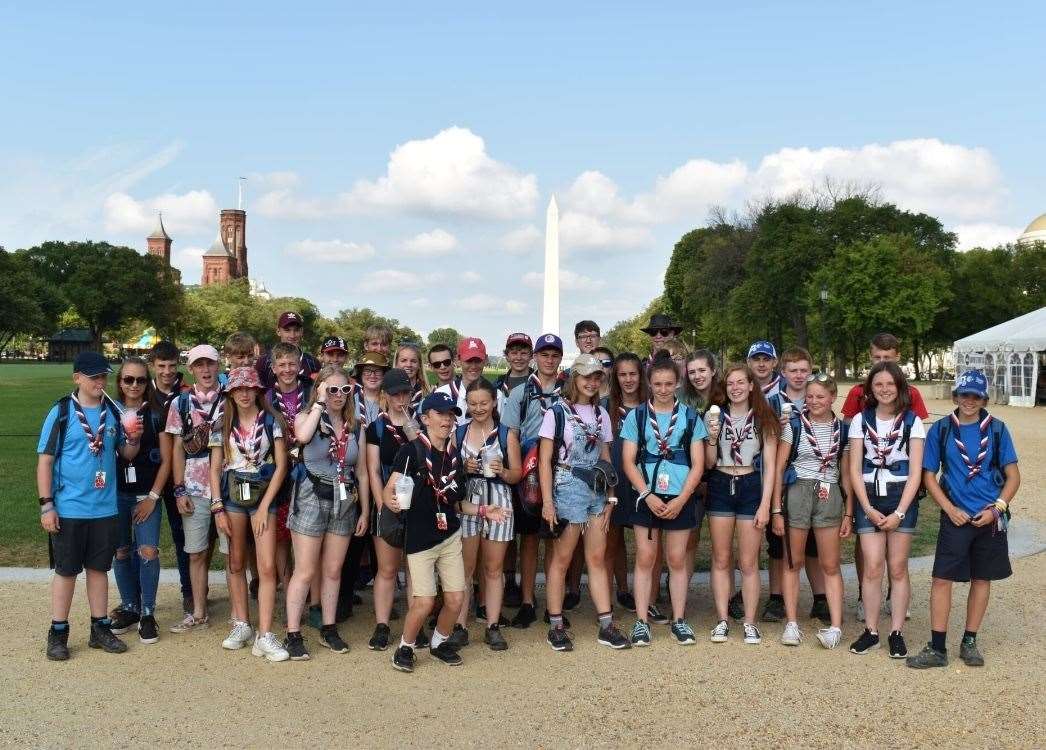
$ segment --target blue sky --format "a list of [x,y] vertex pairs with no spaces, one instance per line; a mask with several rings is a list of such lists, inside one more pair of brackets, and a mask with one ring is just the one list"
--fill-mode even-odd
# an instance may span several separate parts
[[506,10],[494,4],[399,4],[392,10],[323,3],[229,5],[181,3],[158,14],[133,5],[51,4],[0,8],[0,44],[5,51],[5,115],[0,121],[0,243],[11,250],[49,239],[105,239],[141,248],[161,207],[186,281],[199,279],[199,255],[215,238],[217,209],[234,206],[237,176],[248,175],[248,242],[252,273],[277,294],[307,295],[327,313],[365,304],[423,331],[447,323],[496,345],[510,329],[538,333],[545,205],[555,192],[563,213],[563,327],[584,316],[608,326],[640,309],[656,294],[671,247],[683,232],[706,223],[712,204],[741,210],[748,200],[811,186],[827,178],[879,185],[883,198],[939,216],[965,246],[1009,240],[1046,208],[1046,179],[1040,141],[1046,121],[1041,33],[1046,12],[1032,3],[751,4],[712,8],[693,4],[533,4]]

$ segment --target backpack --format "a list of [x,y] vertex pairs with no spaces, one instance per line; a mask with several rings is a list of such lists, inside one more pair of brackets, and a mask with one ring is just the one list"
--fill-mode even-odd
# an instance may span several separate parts
[[[992,479],[1001,488],[1005,483],[1005,478],[1002,470],[999,447],[1001,442],[1004,423],[993,417],[989,431],[989,445],[991,449],[991,460],[989,466]],[[944,428],[939,430],[939,455],[943,468],[946,458],[946,449],[953,426],[950,413],[945,419]],[[980,410],[978,421],[982,421],[988,415],[985,409]],[[947,490],[943,471],[940,483],[943,489],[947,494]],[[1006,517],[1009,518],[1009,510]]]
[[[529,379],[523,385],[523,391],[520,405],[519,424],[521,429],[525,421],[530,402],[536,398],[536,394],[535,387]],[[563,373],[558,373],[556,381],[556,386],[562,388],[566,381],[566,375]],[[555,403],[551,404],[549,408],[555,405],[562,396],[557,394]]]
[[[67,394],[56,401],[53,406],[58,408],[57,415],[47,442],[53,444],[53,455],[55,471],[61,482],[61,476],[60,461],[68,426],[70,406],[72,402],[72,394]],[[109,397],[105,396],[102,400],[103,405],[108,411],[116,424],[120,423],[120,417],[117,406]],[[58,490],[63,486],[59,484]]]
[[[788,462],[782,476],[782,485],[787,486],[794,484],[798,479],[794,464],[798,456],[799,443],[802,430],[802,420],[799,411],[794,410],[789,422],[789,426],[792,431],[792,437]],[[843,431],[846,426],[837,416],[834,421],[839,423],[840,435],[840,441],[839,454],[836,458],[839,473],[841,478],[843,470],[841,459],[846,439],[843,435]]]

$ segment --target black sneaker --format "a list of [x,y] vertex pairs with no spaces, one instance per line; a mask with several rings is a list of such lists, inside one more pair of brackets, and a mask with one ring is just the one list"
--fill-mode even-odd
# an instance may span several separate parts
[[431,655],[448,666],[457,666],[463,663],[462,658],[448,640],[443,642],[437,648],[430,648]]
[[761,617],[761,621],[774,623],[783,621],[785,616],[783,601],[781,598],[771,597],[767,602]]
[[547,637],[547,642],[554,651],[572,651],[573,647],[572,641],[564,627],[549,629]]
[[899,631],[893,631],[888,635],[889,654],[890,658],[899,659],[907,657],[908,651],[905,640]]
[[852,654],[863,655],[880,648],[880,639],[878,634],[873,634],[866,627],[860,637],[852,643],[849,650]]
[[744,608],[741,590],[738,590],[730,599],[728,603],[728,614],[733,620],[741,622],[744,618]]
[[376,626],[372,636],[368,643],[368,648],[371,650],[384,651],[388,648],[390,636],[390,628],[388,624],[380,623]]
[[69,631],[68,627],[61,631],[57,630],[52,626],[48,632],[46,647],[46,655],[49,660],[58,661],[68,660],[70,655],[69,650],[67,645],[68,641]]
[[616,598],[619,605],[630,612],[636,612],[636,605],[634,597],[629,591],[622,591],[617,593]]
[[831,624],[831,619],[828,604],[826,598],[815,598],[810,613],[810,618],[820,620],[823,624],[827,626]]
[[960,647],[960,658],[966,666],[973,667],[980,667],[984,666],[984,659],[978,650],[975,638],[964,637],[961,642]]
[[564,597],[563,604],[563,610],[570,611],[577,607],[580,603],[581,596],[579,592],[568,591]]
[[288,632],[287,636],[284,642],[284,647],[288,653],[290,660],[299,661],[310,660],[310,655],[304,643],[303,637],[300,632]]
[[326,625],[322,627],[320,632],[321,644],[336,653],[346,653],[350,650],[349,646],[341,637],[334,625]]
[[91,625],[89,641],[88,645],[92,648],[99,648],[109,653],[124,653],[127,649],[127,645],[112,633],[111,629],[108,622],[96,622]]
[[408,646],[401,646],[393,653],[392,664],[396,670],[409,673],[414,671],[415,657],[414,650]]
[[503,597],[503,606],[515,609],[520,607],[522,603],[522,592],[520,586],[515,582],[514,577],[508,580],[505,585]]
[[648,607],[648,615],[647,620],[652,623],[657,624],[667,624],[670,622],[670,618],[660,611],[655,604],[651,603]]
[[145,615],[141,617],[138,626],[138,630],[140,641],[144,644],[153,644],[159,641],[158,628],[154,615]]
[[424,628],[420,628],[415,640],[415,648],[428,648],[430,644],[430,640],[427,634],[425,633]]
[[597,641],[601,644],[617,650],[631,648],[631,641],[621,633],[613,623],[612,623],[604,628],[598,630]]
[[494,651],[502,651],[507,650],[508,644],[502,633],[498,625],[492,625],[485,630],[484,639],[485,643]]
[[906,665],[910,668],[919,669],[923,669],[939,667],[946,667],[948,663],[948,658],[945,652],[938,651],[928,642],[921,652],[913,656],[908,656],[906,660]]
[[111,630],[113,634],[120,635],[126,633],[136,624],[140,621],[140,614],[134,610],[118,607],[110,613]]
[[[563,628],[569,629],[571,626],[569,618],[564,614],[563,617]],[[545,624],[551,624],[550,614],[546,608],[543,618]]]
[[522,603],[511,622],[511,626],[520,629],[526,629],[536,621],[536,614],[534,605],[531,603]]
[[459,624],[455,624],[451,633],[446,642],[456,651],[466,647],[469,643],[469,635],[468,630]]

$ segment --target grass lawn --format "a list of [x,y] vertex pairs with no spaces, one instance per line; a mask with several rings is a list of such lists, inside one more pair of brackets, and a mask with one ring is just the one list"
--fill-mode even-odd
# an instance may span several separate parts
[[[55,400],[71,390],[71,364],[0,364],[0,490],[0,566],[47,566],[46,537],[40,526],[35,483],[36,446],[40,427],[48,409]],[[924,500],[912,550],[912,556],[932,554],[936,540],[938,512],[931,500]],[[163,567],[174,567],[174,558],[168,525],[163,522],[161,541],[161,559]],[[707,521],[702,531],[698,555],[698,570],[709,570],[709,550]],[[852,562],[853,541],[845,541],[844,546],[844,562]],[[215,566],[220,567],[220,556],[216,556]]]

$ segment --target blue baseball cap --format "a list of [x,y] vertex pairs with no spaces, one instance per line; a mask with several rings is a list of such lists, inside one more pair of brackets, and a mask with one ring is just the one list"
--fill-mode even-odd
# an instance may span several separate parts
[[433,392],[424,399],[421,406],[421,413],[426,413],[432,409],[440,413],[452,413],[457,416],[461,416],[462,412],[450,395],[443,392]]
[[557,349],[561,354],[564,350],[562,340],[558,335],[547,333],[540,336],[535,344],[534,351],[536,353],[546,349]]
[[957,380],[952,392],[954,396],[967,395],[972,395],[982,398],[988,398],[988,385],[987,380],[984,374],[977,370],[967,370],[960,375]]
[[755,342],[750,346],[746,357],[749,359],[759,355],[764,355],[773,359],[777,359],[777,353],[773,344],[769,341],[761,340]]
[[83,351],[76,355],[73,365],[73,372],[89,377],[93,377],[104,374],[110,374],[112,370],[109,364],[103,355],[97,352],[89,351]]

